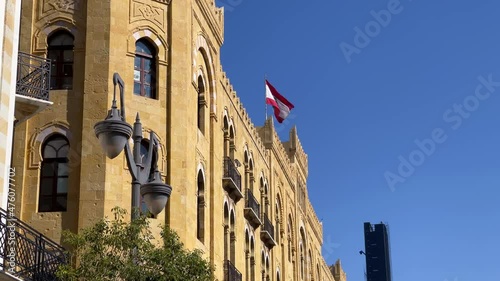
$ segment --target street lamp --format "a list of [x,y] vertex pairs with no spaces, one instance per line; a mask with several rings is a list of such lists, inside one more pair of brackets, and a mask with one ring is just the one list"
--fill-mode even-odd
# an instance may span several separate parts
[[[162,182],[160,173],[158,169],[157,156],[153,164],[153,146],[158,146],[159,142],[155,134],[150,131],[150,144],[147,154],[143,160],[141,156],[142,126],[138,113],[133,127],[127,123],[125,117],[124,94],[124,83],[118,73],[114,73],[113,78],[114,89],[112,106],[108,113],[106,119],[95,124],[94,129],[96,135],[107,156],[112,159],[116,157],[125,149],[125,153],[128,167],[132,177],[132,219],[137,218],[138,214],[136,211],[140,208],[141,196],[143,197],[149,211],[155,216],[159,214],[165,207],[172,190],[172,187]],[[116,87],[118,83],[120,91],[120,110],[117,109],[116,100]],[[133,149],[130,149],[129,140],[131,136],[134,142]],[[154,167],[154,172],[151,176],[151,167]]]

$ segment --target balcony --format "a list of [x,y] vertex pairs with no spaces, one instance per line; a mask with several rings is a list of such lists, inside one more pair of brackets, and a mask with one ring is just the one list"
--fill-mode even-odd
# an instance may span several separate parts
[[244,196],[241,192],[241,176],[237,169],[235,164],[233,160],[229,157],[224,157],[223,182],[223,186],[230,196],[236,203]]
[[19,52],[18,56],[18,60],[16,84],[16,92],[15,117],[18,122],[21,122],[28,119],[48,106],[53,104],[49,100],[50,78],[50,70],[51,64],[49,59],[47,59],[29,54]]
[[261,231],[260,233],[261,239],[268,248],[271,249],[275,246],[277,245],[277,244],[274,239],[274,226],[270,223],[272,222],[268,219],[267,215],[264,215],[264,224],[262,229],[261,227]]
[[[8,216],[5,210],[0,209],[0,257],[4,262],[0,264],[0,276],[5,277],[8,275],[1,273],[7,273],[22,280],[51,281],[56,281],[55,273],[58,267],[67,262],[67,258],[62,247],[44,236],[33,228],[16,218]],[[8,261],[16,261],[12,265]]]
[[242,275],[232,263],[228,260],[226,260],[225,263],[225,271],[226,269],[225,277],[225,281],[242,281]]
[[244,211],[244,215],[245,217],[254,228],[257,229],[262,223],[259,216],[260,212],[260,205],[256,199],[255,198],[252,192],[248,189],[247,188],[246,195],[246,199]]

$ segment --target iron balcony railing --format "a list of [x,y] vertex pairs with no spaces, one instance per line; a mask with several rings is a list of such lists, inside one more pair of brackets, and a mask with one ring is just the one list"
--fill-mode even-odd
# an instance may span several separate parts
[[48,59],[21,52],[18,55],[18,60],[16,90],[16,94],[48,101],[49,99],[51,63],[50,59]]
[[225,157],[224,160],[224,177],[227,178],[231,178],[235,184],[237,189],[241,192],[241,176],[237,169],[235,164],[233,160],[229,157]]
[[68,262],[68,259],[63,248],[34,229],[17,218],[12,216],[8,216],[5,210],[0,208],[0,256],[3,260],[3,264],[0,264],[0,268],[4,271],[24,280],[39,281],[54,281],[58,280],[55,275],[58,267]]
[[264,228],[263,230],[268,232],[272,239],[274,239],[274,227],[271,222],[268,218],[267,215],[264,215]]
[[257,216],[260,214],[260,205],[256,199],[251,191],[252,190],[247,189],[246,196],[246,202],[245,207],[247,208],[251,208]]
[[230,260],[226,260],[226,281],[242,281],[242,275],[233,264],[232,264]]

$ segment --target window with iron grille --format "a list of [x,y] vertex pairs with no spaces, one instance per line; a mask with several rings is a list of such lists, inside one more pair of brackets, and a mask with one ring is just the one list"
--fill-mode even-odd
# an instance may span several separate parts
[[62,135],[55,135],[51,137],[44,143],[42,152],[43,159],[41,167],[39,201],[38,212],[49,212],[66,211],[67,207],[68,180],[69,172],[68,160],[69,146],[68,140]]
[[134,62],[134,94],[150,98],[157,99],[156,92],[156,50],[149,42],[144,39],[141,39],[136,42],[136,52]]
[[72,89],[73,82],[74,44],[74,39],[73,35],[66,31],[58,31],[48,37],[48,51],[47,58],[51,60],[51,83],[50,90],[65,89]]

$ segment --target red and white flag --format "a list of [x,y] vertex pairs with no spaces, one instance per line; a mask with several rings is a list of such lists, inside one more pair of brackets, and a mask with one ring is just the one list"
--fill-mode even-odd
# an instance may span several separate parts
[[290,112],[295,106],[285,98],[266,80],[266,104],[272,105],[274,109],[274,113],[276,118],[279,123],[282,123],[284,119],[288,116]]

